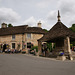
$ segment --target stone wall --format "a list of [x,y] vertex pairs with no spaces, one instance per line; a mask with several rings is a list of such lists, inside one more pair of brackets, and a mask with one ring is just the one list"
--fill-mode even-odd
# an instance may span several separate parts
[[22,34],[18,34],[15,36],[15,40],[12,40],[12,35],[2,36],[0,36],[0,44],[8,44],[12,50],[12,43],[15,43],[15,47],[17,50],[17,44],[20,43],[21,44],[20,49],[22,49]]
[[12,43],[15,43],[15,48],[17,49],[18,44],[20,44],[20,49],[22,49],[22,44],[24,41],[27,45],[27,42],[29,42],[33,43],[34,46],[38,46],[38,41],[37,40],[41,38],[43,35],[44,34],[31,34],[31,38],[28,39],[27,36],[26,32],[25,34],[16,34],[15,36],[15,40],[12,40],[12,35],[2,36],[0,36],[0,44],[7,44],[11,47],[9,48],[12,49]]
[[26,36],[26,41],[29,42],[33,43],[34,46],[38,46],[38,41],[37,40],[41,38],[43,35],[44,34],[31,34],[31,38],[27,38],[27,33]]

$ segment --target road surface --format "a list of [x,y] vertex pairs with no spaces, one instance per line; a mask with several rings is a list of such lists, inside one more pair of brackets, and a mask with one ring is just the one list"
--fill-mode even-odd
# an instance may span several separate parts
[[29,56],[31,55],[27,56],[29,55],[19,54],[0,54],[0,75],[75,75],[75,61],[61,61],[53,60],[44,58]]

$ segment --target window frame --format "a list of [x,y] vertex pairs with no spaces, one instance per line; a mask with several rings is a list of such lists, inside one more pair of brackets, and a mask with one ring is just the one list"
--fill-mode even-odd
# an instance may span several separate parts
[[15,40],[15,35],[12,35],[12,40]]
[[[13,43],[12,42],[12,49],[15,49],[16,45],[15,43]],[[14,44],[14,48],[13,45],[13,44]]]
[[27,38],[30,39],[31,37],[31,33],[27,33]]

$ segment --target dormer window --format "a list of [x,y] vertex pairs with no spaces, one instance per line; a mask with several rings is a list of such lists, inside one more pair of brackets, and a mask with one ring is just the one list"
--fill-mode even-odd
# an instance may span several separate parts
[[15,40],[15,35],[12,35],[12,40]]

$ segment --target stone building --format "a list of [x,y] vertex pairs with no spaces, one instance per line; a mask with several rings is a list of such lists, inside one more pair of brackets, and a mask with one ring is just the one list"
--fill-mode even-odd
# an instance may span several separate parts
[[32,44],[34,46],[38,46],[37,38],[38,39],[40,39],[45,33],[45,31],[41,28],[41,24],[40,21],[37,25],[39,26],[37,27],[28,27],[28,25],[18,26],[10,27],[6,27],[8,26],[4,23],[3,23],[1,28],[0,29],[0,45],[4,46],[3,47],[8,44],[11,50],[12,49],[14,49],[12,48],[17,49],[19,45],[19,49],[22,49],[26,47],[27,48],[31,48]]

